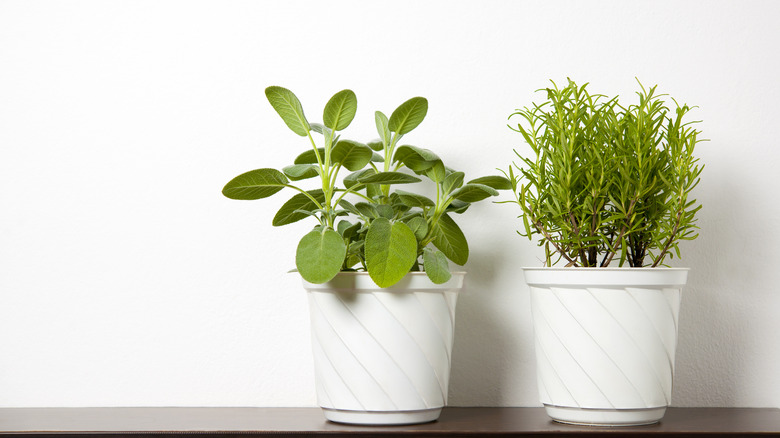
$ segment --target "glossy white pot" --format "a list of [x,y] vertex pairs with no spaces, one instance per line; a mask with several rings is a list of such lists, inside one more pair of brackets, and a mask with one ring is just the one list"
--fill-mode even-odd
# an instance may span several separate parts
[[688,269],[646,268],[523,268],[525,278],[531,289],[531,301],[534,324],[539,395],[549,416],[559,422],[593,425],[637,425],[654,423],[662,418],[671,400],[681,290],[687,279]]
[[465,273],[453,273],[451,280],[441,285],[432,284],[425,273],[410,273],[393,287],[379,288],[365,272],[343,272],[325,284],[304,283],[309,299],[316,387],[318,402],[328,420],[344,423],[381,425],[422,423],[436,420],[447,400],[457,294],[462,288]]

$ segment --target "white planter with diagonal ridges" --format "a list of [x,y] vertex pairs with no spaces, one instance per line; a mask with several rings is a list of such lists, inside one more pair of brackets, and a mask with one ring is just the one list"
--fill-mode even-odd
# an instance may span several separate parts
[[379,288],[365,272],[343,272],[325,284],[303,283],[309,298],[317,399],[327,419],[338,422],[362,424],[410,424],[436,420],[447,400],[457,294],[462,287],[465,273],[453,273],[451,280],[441,285],[432,284],[425,273],[411,273],[395,285],[388,288]]
[[531,304],[534,323],[539,394],[548,414],[556,421],[579,424],[616,425],[650,424],[661,420],[671,400],[681,290],[687,279],[688,269],[646,268],[524,268],[525,278],[531,289]]

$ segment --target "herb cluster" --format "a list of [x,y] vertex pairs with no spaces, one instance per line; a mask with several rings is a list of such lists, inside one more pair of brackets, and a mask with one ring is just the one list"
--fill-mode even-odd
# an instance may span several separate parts
[[[245,200],[264,199],[287,187],[298,192],[282,205],[272,222],[274,226],[287,225],[309,217],[316,219],[316,226],[300,240],[296,253],[296,266],[302,277],[312,283],[325,283],[341,271],[366,270],[379,287],[392,286],[411,271],[424,270],[434,283],[444,283],[451,277],[448,260],[460,265],[466,264],[469,253],[466,237],[451,216],[465,212],[470,204],[497,195],[497,189],[508,189],[512,186],[506,177],[488,176],[464,183],[465,173],[449,169],[436,154],[427,149],[399,143],[402,137],[417,127],[427,115],[428,101],[421,97],[414,97],[401,104],[389,117],[379,111],[374,114],[379,139],[366,144],[341,138],[340,132],[350,125],[357,111],[357,98],[351,90],[340,91],[329,100],[324,108],[322,124],[308,122],[298,98],[289,90],[274,85],[265,90],[269,102],[289,128],[299,136],[307,138],[311,147],[296,157],[293,164],[282,169],[261,168],[239,175],[226,184],[222,192],[227,198]],[[396,185],[422,182],[421,177],[435,184],[435,200],[410,191],[395,189]],[[299,180],[316,179],[316,188],[307,190],[296,185]],[[340,178],[343,170],[351,172]],[[319,146],[312,133],[320,138]]]
[[680,256],[678,244],[698,237],[695,215],[701,207],[690,195],[699,181],[703,167],[693,155],[700,132],[684,119],[692,107],[676,104],[671,112],[654,87],[637,92],[639,103],[623,107],[616,98],[590,94],[585,87],[570,80],[565,88],[546,88],[547,101],[514,112],[509,118],[519,117],[520,121],[514,130],[520,133],[534,153],[530,158],[515,152],[524,164],[511,166],[506,174],[512,182],[517,204],[522,208],[523,230],[518,233],[531,239],[536,235],[546,250],[546,267],[563,260],[567,266],[605,267],[615,260],[622,266],[641,267],[662,265],[666,257]]

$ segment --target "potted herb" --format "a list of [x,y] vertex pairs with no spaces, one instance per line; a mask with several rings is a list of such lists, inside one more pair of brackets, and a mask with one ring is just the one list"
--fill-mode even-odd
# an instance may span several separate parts
[[522,163],[507,170],[516,198],[513,202],[521,206],[523,226],[519,234],[537,240],[545,252],[544,268],[524,268],[525,278],[530,287],[534,322],[540,399],[554,420],[572,423],[620,425],[658,422],[670,402],[681,290],[687,279],[687,269],[664,268],[665,261],[679,255],[679,242],[696,238],[696,213],[701,207],[691,196],[703,168],[693,154],[700,132],[685,120],[691,108],[683,104],[670,111],[659,94],[640,86],[639,102],[623,107],[618,99],[590,94],[585,87],[570,81],[567,86],[546,88],[547,101],[515,112],[509,118],[520,120],[515,129],[532,149],[528,156],[517,153]]
[[[508,189],[511,183],[502,176],[482,177],[464,184],[465,174],[451,169],[432,151],[399,142],[422,122],[429,108],[426,98],[414,97],[401,104],[389,117],[377,110],[375,118],[379,139],[365,144],[341,137],[341,132],[350,125],[358,109],[355,93],[346,89],[335,94],[325,105],[322,124],[309,122],[296,95],[284,88],[273,86],[266,89],[266,97],[288,127],[305,140],[310,147],[295,158],[293,164],[281,170],[263,168],[243,173],[226,184],[222,193],[230,199],[251,200],[268,197],[286,188],[297,192],[282,205],[272,222],[276,227],[311,218],[315,225],[298,243],[295,262],[309,297],[318,402],[330,421],[366,424],[408,424],[435,420],[446,403],[453,338],[455,304],[465,273],[450,271],[448,260],[460,266],[467,262],[469,251],[466,238],[452,217],[467,210],[470,204],[497,195],[496,189]],[[431,197],[411,191],[408,184],[429,181]],[[299,188],[299,181],[314,180],[313,188]]]

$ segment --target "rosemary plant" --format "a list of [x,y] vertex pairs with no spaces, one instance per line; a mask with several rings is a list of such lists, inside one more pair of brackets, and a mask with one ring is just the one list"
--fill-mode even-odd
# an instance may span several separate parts
[[514,112],[509,119],[519,118],[518,125],[509,127],[520,133],[533,152],[529,157],[515,151],[523,165],[513,164],[506,173],[516,197],[515,201],[522,209],[523,229],[517,233],[530,239],[537,236],[539,245],[545,247],[545,265],[550,266],[562,260],[568,267],[605,267],[616,261],[622,267],[662,266],[666,257],[680,256],[679,242],[697,238],[696,214],[701,207],[690,194],[699,182],[703,167],[693,155],[700,132],[684,119],[692,107],[676,104],[672,112],[654,87],[646,90],[640,83],[639,102],[625,107],[615,98],[589,93],[586,88],[570,80],[565,88],[560,88],[553,82],[551,88],[544,89],[548,100]]

